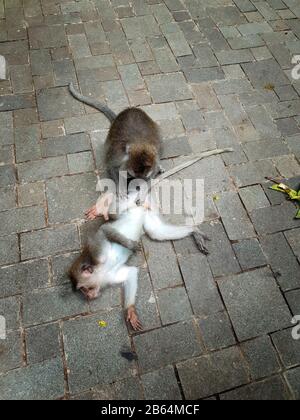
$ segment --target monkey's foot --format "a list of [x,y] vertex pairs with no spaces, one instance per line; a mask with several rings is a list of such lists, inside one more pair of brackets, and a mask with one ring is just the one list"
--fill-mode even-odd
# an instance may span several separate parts
[[142,331],[143,329],[142,325],[138,318],[135,307],[133,306],[132,306],[127,309],[127,315],[126,319],[128,323],[129,322],[132,327],[134,331]]
[[196,230],[193,234],[195,241],[201,253],[202,253],[205,255],[209,255],[209,252],[205,244],[206,241],[210,241],[210,239],[204,234],[199,230]]

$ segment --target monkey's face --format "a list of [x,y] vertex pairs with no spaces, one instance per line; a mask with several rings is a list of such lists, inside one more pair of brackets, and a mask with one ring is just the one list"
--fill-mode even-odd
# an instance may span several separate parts
[[69,276],[73,285],[74,289],[81,292],[88,300],[92,300],[97,298],[100,293],[100,280],[97,274],[97,266],[88,264],[82,262],[82,257],[79,257],[74,263],[71,268],[69,272]]
[[132,146],[129,150],[129,159],[127,164],[128,172],[131,177],[146,180],[150,179],[154,175],[157,159],[156,160],[157,153],[154,147],[147,145],[144,144],[140,145],[136,145]]

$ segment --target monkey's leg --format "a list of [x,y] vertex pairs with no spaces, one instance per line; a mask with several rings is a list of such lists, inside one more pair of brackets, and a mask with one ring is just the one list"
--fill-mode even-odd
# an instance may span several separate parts
[[141,249],[141,245],[136,241],[129,239],[120,233],[116,230],[109,224],[104,224],[101,228],[103,232],[104,232],[106,237],[110,242],[114,242],[134,252],[136,252],[140,250]]
[[138,281],[138,275],[139,271],[137,267],[130,267],[125,265],[120,268],[116,274],[115,279],[115,283],[124,283],[124,292],[125,296],[124,298],[125,302],[124,302],[126,313],[126,321],[129,322],[132,327],[135,331],[140,331],[143,329],[138,317],[135,306],[135,302],[136,298]]

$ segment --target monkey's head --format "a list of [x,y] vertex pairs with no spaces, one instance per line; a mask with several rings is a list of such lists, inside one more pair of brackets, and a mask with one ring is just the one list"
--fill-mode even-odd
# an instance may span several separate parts
[[156,148],[152,145],[148,144],[135,144],[131,145],[128,151],[128,158],[127,169],[130,176],[141,179],[148,180],[154,175],[157,163],[157,157],[158,153]]
[[103,262],[97,261],[92,255],[88,246],[83,250],[81,255],[74,261],[68,273],[70,279],[73,286],[74,290],[82,292],[85,297],[89,300],[95,299],[99,296],[100,292],[100,283],[99,278],[98,271],[101,266]]

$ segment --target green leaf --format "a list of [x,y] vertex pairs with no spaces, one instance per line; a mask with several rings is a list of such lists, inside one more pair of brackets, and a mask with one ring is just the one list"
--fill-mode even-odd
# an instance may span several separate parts
[[296,219],[300,219],[300,207],[296,215]]

